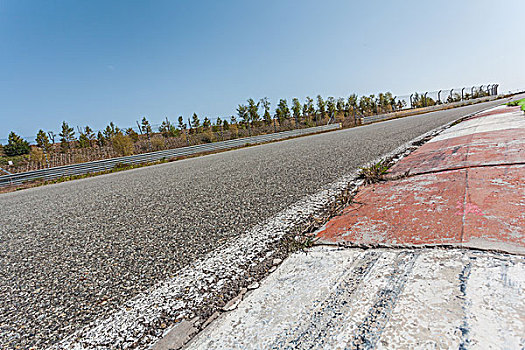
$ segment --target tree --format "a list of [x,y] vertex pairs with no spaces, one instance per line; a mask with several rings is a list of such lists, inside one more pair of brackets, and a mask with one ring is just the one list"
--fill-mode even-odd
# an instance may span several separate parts
[[247,110],[249,117],[249,119],[253,125],[254,122],[259,122],[260,118],[258,111],[260,103],[259,102],[255,103],[255,101],[251,98],[247,100],[248,104],[247,106]]
[[106,139],[101,131],[100,130],[97,134],[97,143],[99,147],[104,147],[106,144]]
[[95,136],[93,130],[88,126],[87,126],[82,130],[78,132],[80,132],[79,141],[79,146],[82,148],[92,147],[95,139]]
[[[325,111],[326,105],[321,95],[318,95],[317,98],[317,113],[319,113],[322,120],[324,117],[326,112]],[[316,119],[317,121],[317,118]]]
[[47,133],[52,144],[56,144],[55,143],[56,134],[54,132],[50,131],[47,132]]
[[131,128],[127,128],[125,132],[127,136],[129,136],[133,142],[137,142],[139,140],[139,136],[137,132],[130,127]]
[[345,99],[341,97],[342,98],[338,98],[336,104],[336,108],[337,112],[342,113],[344,113],[346,117],[347,107],[345,101]]
[[8,144],[4,148],[4,153],[8,156],[14,156],[28,154],[30,153],[30,146],[28,142],[14,132],[11,132],[8,137]]
[[152,128],[149,122],[144,116],[141,122],[140,129],[142,133],[146,134],[148,139],[150,139],[150,136],[152,132]]
[[211,122],[206,116],[203,121],[203,129],[207,130],[209,129],[211,125]]
[[115,136],[118,132],[122,132],[121,131],[118,127],[117,128],[113,122],[109,122],[111,123],[107,126],[106,127],[103,133],[107,141],[110,141],[114,135]]
[[190,126],[196,129],[198,129],[200,126],[200,121],[196,113],[194,113],[192,117],[191,125]]
[[293,98],[292,103],[292,109],[296,127],[297,127],[298,123],[299,123],[299,119],[301,116],[301,111],[302,107],[300,102],[297,98]]
[[161,132],[162,133],[164,137],[174,137],[178,135],[178,131],[173,124],[169,121],[167,117],[166,118],[162,123],[159,128],[159,132]]
[[248,107],[244,105],[240,104],[239,106],[238,104],[237,111],[238,116],[242,121],[244,123],[248,123],[249,121]]
[[280,99],[275,113],[276,117],[279,121],[280,124],[282,124],[284,120],[290,117],[290,111],[288,107],[286,99]]
[[261,104],[264,110],[263,118],[266,124],[269,125],[270,125],[272,121],[272,117],[270,113],[270,103],[267,97],[265,97],[260,100],[260,104]]
[[75,133],[73,127],[70,127],[64,120],[61,128],[61,132],[59,133],[61,145],[62,152],[66,152],[69,148],[70,147],[70,143],[74,141],[75,137],[74,138]]
[[347,102],[347,107],[349,111],[356,111],[357,109],[358,98],[356,94],[352,94],[348,97]]
[[334,97],[328,97],[326,101],[326,109],[330,118],[334,117],[335,116],[336,108],[336,101]]
[[179,116],[178,119],[178,128],[182,131],[186,129],[187,127],[187,126],[184,122],[183,116]]
[[37,134],[35,141],[38,147],[43,149],[45,153],[49,153],[51,149],[51,144],[47,135],[42,129],[40,129]]
[[308,119],[315,115],[315,112],[314,101],[312,98],[308,97],[306,97],[306,101],[304,105],[303,106],[303,116]]

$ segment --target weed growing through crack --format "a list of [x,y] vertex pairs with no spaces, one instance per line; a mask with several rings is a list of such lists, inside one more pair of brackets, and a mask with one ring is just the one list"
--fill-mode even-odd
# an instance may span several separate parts
[[361,171],[359,175],[359,178],[363,179],[365,184],[371,184],[386,180],[385,177],[388,173],[388,170],[392,164],[390,160],[382,160],[377,163],[370,166],[361,168]]

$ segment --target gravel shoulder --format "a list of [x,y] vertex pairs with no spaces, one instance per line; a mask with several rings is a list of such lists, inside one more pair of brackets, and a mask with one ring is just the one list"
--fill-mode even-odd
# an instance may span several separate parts
[[269,219],[307,196],[315,193],[369,162],[422,134],[465,115],[503,102],[497,101],[488,103],[394,120],[361,127],[263,145],[123,172],[0,195],[2,214],[0,218],[0,294],[0,344],[2,348],[31,347],[41,348],[53,344],[97,319],[110,314],[126,301],[160,282],[176,275],[188,265]]

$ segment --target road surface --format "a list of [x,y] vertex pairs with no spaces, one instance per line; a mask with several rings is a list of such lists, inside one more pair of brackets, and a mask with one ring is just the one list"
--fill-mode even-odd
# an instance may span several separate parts
[[497,101],[389,121],[361,127],[252,147],[191,159],[0,195],[0,267],[0,348],[9,348],[34,346],[38,348],[53,344],[98,318],[108,315],[124,302],[165,279],[173,276],[184,267],[230,240],[283,210],[307,195],[314,193],[361,166],[426,132],[465,115],[502,103]]

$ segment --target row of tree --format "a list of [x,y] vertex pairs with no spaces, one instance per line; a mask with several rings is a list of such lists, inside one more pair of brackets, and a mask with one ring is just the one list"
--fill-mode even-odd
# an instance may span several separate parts
[[[329,97],[325,99],[319,95],[314,99],[308,96],[302,104],[298,98],[293,98],[289,107],[287,99],[280,99],[272,115],[270,101],[266,97],[259,100],[248,99],[245,104],[239,104],[236,110],[237,116],[231,115],[229,120],[218,117],[214,123],[207,116],[201,121],[196,112],[186,121],[179,115],[176,126],[167,117],[158,128],[158,132],[165,137],[177,137],[183,134],[194,134],[229,130],[231,127],[247,129],[251,136],[253,129],[264,125],[271,126],[282,125],[293,120],[293,125],[297,127],[302,124],[311,126],[328,118],[333,119],[338,115],[342,118],[362,116],[390,112],[402,109],[407,106],[406,101],[397,99],[389,92],[376,95],[363,96],[359,97],[355,94],[342,98]],[[115,144],[119,147],[132,148],[134,143],[142,139],[150,140],[154,133],[151,125],[145,116],[137,126],[138,132],[131,128],[121,129],[112,122],[103,130],[96,132],[88,126],[76,130],[65,121],[61,124],[61,130],[58,135],[51,131],[46,132],[39,130],[34,143],[47,154],[56,150],[55,144],[59,144],[59,151],[64,153],[73,147],[83,148],[96,147],[102,147]],[[8,139],[8,144],[3,147],[3,152],[9,156],[23,155],[30,152],[30,144],[21,137],[11,132]],[[433,105],[437,102],[421,94],[415,93],[412,103],[412,107],[420,107]]]

